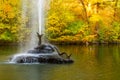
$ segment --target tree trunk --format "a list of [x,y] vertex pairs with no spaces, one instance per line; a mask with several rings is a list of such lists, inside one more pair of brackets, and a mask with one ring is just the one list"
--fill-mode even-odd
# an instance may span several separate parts
[[85,14],[85,21],[89,24],[87,12],[85,5],[83,0],[80,0],[81,3],[83,7]]
[[114,18],[116,18],[116,16],[117,12],[116,14],[117,8],[118,0],[115,0],[114,11]]

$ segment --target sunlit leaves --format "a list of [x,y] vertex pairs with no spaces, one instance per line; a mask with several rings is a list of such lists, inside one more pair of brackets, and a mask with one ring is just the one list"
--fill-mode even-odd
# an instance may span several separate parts
[[0,41],[12,42],[16,42],[23,41],[28,37],[24,37],[28,34],[29,34],[29,33],[28,29],[24,26],[21,25],[23,24],[25,25],[28,20],[27,21],[26,15],[23,20],[22,16],[21,5],[21,0],[0,0]]
[[[47,10],[46,15],[47,13],[45,21],[46,33],[49,40],[54,41],[60,41],[65,42],[69,41],[74,43],[77,42],[92,42],[96,41],[99,42],[103,42],[120,41],[120,0],[51,0],[50,5],[46,7],[48,11]],[[26,11],[25,16],[22,12],[22,7],[21,0],[0,0],[0,40],[17,41],[24,41],[27,37],[25,36],[29,36],[30,30],[25,26],[30,24],[28,22],[31,17],[31,15],[28,15],[32,12],[29,10],[30,11]],[[27,3],[26,4],[27,9],[32,9],[32,8],[31,4]]]
[[60,1],[56,0],[52,0],[54,1],[51,1],[50,10],[48,12],[46,20],[47,20],[46,23],[46,31],[49,37],[48,36],[49,39],[54,38],[54,39],[59,37],[65,34],[68,34],[66,32],[70,33],[69,32],[68,30],[64,31],[66,29],[67,25],[73,21],[74,21],[75,18],[73,13],[71,13],[70,9],[66,6],[68,2],[66,1],[64,2],[67,2],[63,4],[63,0],[58,0]]
[[[48,22],[46,26],[49,38],[52,41],[56,41],[61,42],[59,41],[66,42],[86,42],[110,42],[119,41],[120,37],[120,31],[119,27],[120,15],[119,17],[120,10],[119,5],[120,7],[120,1],[118,0],[68,0],[62,0],[56,1],[58,0],[52,0],[52,1],[48,15]],[[54,35],[51,37],[49,36]],[[55,36],[57,37],[52,37]]]
[[100,15],[95,14],[91,16],[90,19],[91,22],[97,22],[101,20],[102,20]]
[[12,8],[10,4],[6,3],[7,4],[3,4],[2,7],[3,12],[7,13],[5,12],[11,12],[12,10]]
[[85,23],[84,25],[84,22],[80,21],[75,21],[77,22],[73,22],[68,25],[67,28],[69,30],[74,34],[78,33],[79,30],[83,27],[84,27]]

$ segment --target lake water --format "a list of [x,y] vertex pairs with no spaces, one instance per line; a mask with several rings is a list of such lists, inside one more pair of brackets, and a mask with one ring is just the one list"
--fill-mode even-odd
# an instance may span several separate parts
[[13,46],[14,47],[10,46],[6,47],[7,46],[0,46],[0,80],[120,80],[120,46],[118,45],[104,45],[96,46],[98,45],[88,46],[70,45],[64,46],[59,46],[61,45],[58,46],[61,51],[64,51],[68,53],[73,53],[72,58],[75,62],[72,64],[11,64],[7,62],[7,61],[11,55],[13,55],[17,53],[19,49],[19,47]]

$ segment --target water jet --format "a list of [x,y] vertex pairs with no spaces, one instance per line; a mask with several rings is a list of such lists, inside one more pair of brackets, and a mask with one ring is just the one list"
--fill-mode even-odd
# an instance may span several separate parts
[[[57,47],[49,43],[45,43],[45,42],[43,43],[44,40],[42,41],[43,34],[42,34],[44,31],[44,21],[43,17],[44,19],[43,13],[44,15],[44,7],[43,9],[44,0],[38,0],[38,8],[39,6],[38,11],[38,19],[39,17],[38,22],[39,28],[39,32],[37,32],[38,41],[38,45],[34,48],[35,49],[29,50],[25,53],[13,55],[10,60],[10,62],[15,63],[54,63],[58,64],[69,63],[73,63],[73,61],[71,58],[70,60],[71,54],[69,55],[66,54],[68,53],[64,52],[61,53]],[[65,57],[62,56],[64,55]]]
[[[71,55],[66,55],[68,54],[64,52],[62,53],[60,52],[57,47],[51,44],[44,44],[46,43],[42,44],[40,43],[42,43],[41,40],[42,35],[40,35],[37,33],[39,39],[38,46],[33,49],[34,50],[29,50],[27,53],[19,54],[14,55],[10,60],[10,62],[15,63],[51,63],[60,64],[69,63],[73,63],[73,60],[71,59],[70,58]],[[63,54],[64,56],[65,54],[66,58],[62,57]]]

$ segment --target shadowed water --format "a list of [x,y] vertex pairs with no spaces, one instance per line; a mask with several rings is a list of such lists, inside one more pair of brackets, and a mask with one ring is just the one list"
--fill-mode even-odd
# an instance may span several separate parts
[[0,80],[120,80],[120,46],[115,45],[111,45],[91,46],[74,46],[70,45],[68,46],[58,46],[60,50],[60,51],[64,51],[68,53],[73,53],[72,58],[75,62],[72,64],[36,64],[15,64],[7,63],[8,58],[12,55],[17,53],[18,49],[18,47],[4,47],[0,47]]

